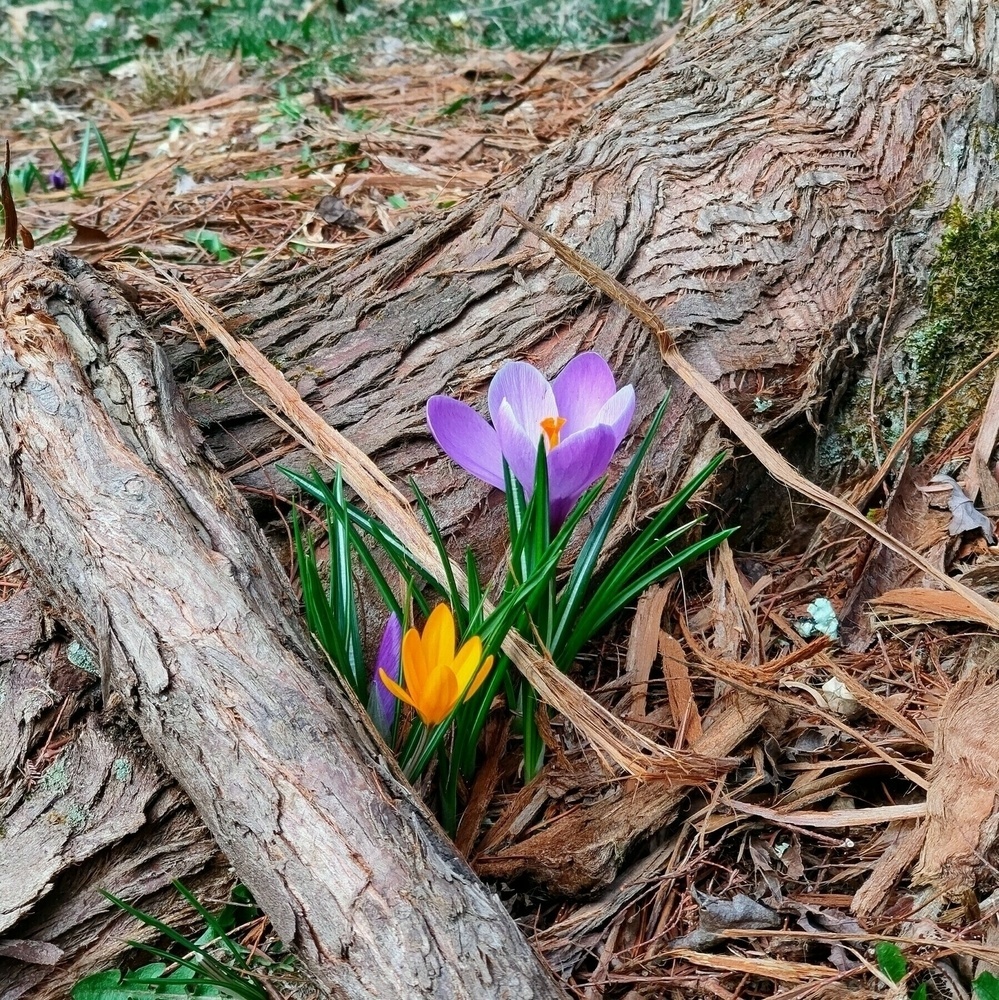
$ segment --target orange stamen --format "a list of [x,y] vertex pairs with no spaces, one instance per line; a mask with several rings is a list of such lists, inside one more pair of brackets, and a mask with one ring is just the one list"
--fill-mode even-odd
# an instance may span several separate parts
[[560,431],[566,422],[566,418],[562,417],[546,417],[539,423],[547,441],[547,447],[549,451],[559,445],[560,438]]

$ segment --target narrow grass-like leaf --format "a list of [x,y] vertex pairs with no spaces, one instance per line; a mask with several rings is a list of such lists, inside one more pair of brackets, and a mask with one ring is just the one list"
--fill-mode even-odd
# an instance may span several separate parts
[[582,548],[573,568],[566,588],[559,602],[556,622],[551,639],[552,648],[557,649],[578,615],[601,551],[620,508],[633,482],[665,414],[669,398],[668,392],[654,414],[648,431],[617,486],[612,493]]
[[529,575],[529,569],[524,548],[527,540],[526,525],[528,514],[528,506],[522,486],[513,475],[505,459],[503,463],[510,549],[511,572],[508,576],[508,586],[521,582]]
[[402,608],[399,602],[376,561],[373,554],[359,533],[349,524],[349,537],[352,550],[358,557],[376,588],[389,611],[393,613],[402,621],[403,617]]
[[56,143],[50,138],[50,144],[58,157],[64,173],[75,195],[79,195],[82,192],[76,182],[75,171],[74,165],[70,163],[68,159]]
[[530,521],[531,541],[533,550],[531,562],[532,566],[540,561],[549,546],[551,521],[550,512],[548,467],[547,454],[543,438],[539,442],[536,457],[534,477],[534,488],[531,499],[532,508]]
[[334,612],[329,603],[328,595],[319,575],[315,552],[311,536],[303,536],[296,512],[293,516],[292,527],[306,619],[310,629],[337,669],[346,678],[346,650]]
[[447,598],[454,614],[459,634],[465,634],[468,626],[468,610],[465,606],[463,595],[457,586],[449,554],[444,543],[442,535],[426,500],[414,479],[410,479],[410,485],[430,533],[444,571],[447,588]]
[[246,969],[247,965],[245,958],[246,950],[231,939],[216,916],[206,909],[193,893],[189,890],[179,880],[175,879],[171,882],[174,888],[197,912],[213,935],[215,940],[225,947],[237,965],[241,968]]
[[[509,678],[510,659],[504,654],[498,652],[496,661],[489,676],[475,696],[466,706],[467,712],[460,731],[465,734],[460,747],[459,766],[463,775],[470,776],[474,770],[475,752],[479,737],[485,726],[493,702],[500,688]],[[514,705],[512,699],[509,704]]]
[[88,169],[89,147],[92,128],[92,123],[88,121],[86,125],[81,143],[81,147],[74,173],[74,190],[80,191],[84,187],[88,177]]
[[[346,502],[345,507],[352,524],[369,536],[384,552],[409,586],[416,574],[444,597],[446,590],[431,572],[414,560],[406,547],[387,527],[352,504]],[[327,506],[336,505],[336,499],[316,469],[312,469],[309,477],[282,466],[277,466],[281,472],[304,491]],[[429,614],[429,606],[419,590],[413,589],[413,597],[424,616]]]
[[118,180],[118,174],[115,166],[115,162],[111,154],[104,137],[98,126],[95,137],[107,174],[112,181]]
[[330,604],[334,608],[338,632],[342,636],[346,660],[342,667],[348,674],[351,685],[362,704],[367,702],[367,672],[365,668],[355,596],[351,560],[351,547],[349,535],[349,520],[345,508],[342,474],[338,467],[335,478],[333,492],[335,504],[327,508],[327,520],[330,533]]
[[468,630],[470,634],[478,634],[481,626],[484,595],[482,591],[477,562],[473,551],[470,547],[466,552],[466,576],[468,588],[468,605],[469,617]]
[[422,592],[414,586],[417,574],[433,589],[443,597],[446,592],[444,586],[424,567],[412,558],[405,547],[391,531],[375,519],[370,517],[352,505],[348,504],[347,510],[352,522],[366,532],[386,554],[411,589],[412,599],[425,617],[430,614],[430,606]]
[[121,178],[123,171],[129,160],[130,156],[138,132],[136,129],[130,137],[123,152],[115,158],[115,163],[117,170],[117,179]]
[[[672,544],[699,524],[704,518],[698,518],[660,536],[645,540],[639,551],[632,552],[630,546],[628,552],[613,564],[608,572],[588,598],[586,604],[586,613],[591,614],[599,610],[602,603],[607,600],[614,601],[616,596],[630,584],[631,580],[647,571],[650,563]],[[637,543],[634,548],[639,549]]]
[[[196,945],[175,929],[152,915],[135,907],[105,890],[101,890],[102,895],[125,912],[151,927],[189,953],[198,955],[204,969],[224,978],[231,971],[204,949]],[[178,961],[182,964],[193,964],[198,967],[197,963],[186,962],[168,953],[155,950],[151,947],[140,944],[136,946],[169,961]]]
[[[263,987],[244,978],[242,974],[225,966],[219,966],[224,972],[206,974],[203,965],[198,961],[175,955],[158,947],[141,942],[131,940],[127,942],[131,947],[141,950],[187,969],[191,974],[183,980],[183,988],[180,995],[191,995],[186,987],[205,988],[218,991],[222,995],[232,997],[238,1000],[267,1000]],[[134,980],[126,979],[126,983],[135,982],[139,985],[147,985],[160,987],[155,995],[169,995],[178,991],[170,989],[170,980]]]
[[732,535],[739,528],[733,527],[716,533],[686,548],[670,559],[654,567],[627,584],[613,595],[598,592],[584,614],[578,619],[567,640],[562,647],[564,660],[568,664],[572,662],[584,644],[602,629],[619,610],[636,598],[648,587],[710,550]]
[[[437,582],[409,556],[408,550],[401,543],[385,526],[350,503],[346,503],[345,508],[351,523],[373,539],[385,553],[408,585],[412,582],[414,573],[417,572],[435,588],[439,588]],[[328,507],[336,504],[335,496],[314,468],[309,477],[282,466],[277,467],[282,473],[305,492]],[[414,598],[423,613],[428,615],[429,609],[420,591],[414,591]],[[366,557],[358,547],[358,555],[368,568],[368,558],[374,559],[365,545]],[[358,544],[363,545],[363,540],[356,536]],[[384,583],[384,578],[379,571],[379,577]],[[382,589],[378,579],[374,582]],[[387,600],[390,609],[392,604]]]

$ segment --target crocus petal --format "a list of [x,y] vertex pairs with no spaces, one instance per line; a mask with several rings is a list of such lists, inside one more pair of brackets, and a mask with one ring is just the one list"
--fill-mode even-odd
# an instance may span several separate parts
[[634,388],[630,385],[626,385],[616,393],[601,407],[594,420],[594,424],[604,424],[610,426],[614,434],[615,440],[615,449],[619,446],[629,427],[635,411],[635,397]]
[[369,713],[381,733],[386,737],[390,732],[396,716],[396,695],[385,686],[381,679],[382,672],[394,682],[399,678],[401,655],[402,629],[400,621],[395,614],[391,614],[386,624],[376,657],[374,675],[369,694]]
[[598,425],[581,431],[566,439],[548,454],[550,493],[551,500],[570,498],[577,499],[607,468],[615,449],[614,434],[610,427]]
[[498,428],[498,415],[504,400],[508,402],[516,420],[528,434],[533,435],[536,428],[540,435],[540,422],[547,417],[558,416],[557,406],[551,386],[541,372],[526,362],[512,362],[503,366],[491,381],[488,393],[488,406],[493,425]]
[[443,665],[450,667],[455,657],[455,624],[451,609],[445,604],[438,604],[431,613],[424,628],[422,642],[423,653],[431,675],[438,666]]
[[417,707],[407,691],[401,687],[390,677],[381,668],[379,671],[379,678],[382,684],[397,698],[415,708]]
[[421,697],[421,693],[425,687],[430,671],[426,660],[420,635],[417,629],[411,628],[406,633],[403,639],[401,657],[403,669],[403,679],[407,688],[418,701]]
[[455,676],[459,691],[463,690],[472,681],[473,676],[479,665],[482,655],[482,648],[481,639],[477,636],[472,636],[464,643],[454,659],[452,670]]
[[448,664],[441,664],[432,669],[425,692],[416,708],[423,721],[428,726],[436,725],[443,721],[454,706],[459,694],[456,679]]
[[430,430],[441,449],[457,464],[477,478],[502,490],[505,485],[500,445],[495,431],[484,418],[469,405],[447,396],[437,395],[430,398],[427,405],[427,419]]
[[585,352],[571,359],[551,385],[558,408],[558,415],[567,419],[562,433],[566,437],[598,422],[610,422],[598,420],[599,411],[615,393],[616,387],[613,373],[605,359],[595,352]]
[[490,655],[485,658],[465,696],[465,701],[468,701],[476,692],[485,680],[491,670],[493,663],[493,656]]
[[511,472],[524,489],[526,495],[529,499],[533,492],[538,447],[543,435],[539,426],[535,435],[530,436],[526,430],[518,421],[508,400],[504,400],[498,411],[496,426],[503,456],[509,465]]

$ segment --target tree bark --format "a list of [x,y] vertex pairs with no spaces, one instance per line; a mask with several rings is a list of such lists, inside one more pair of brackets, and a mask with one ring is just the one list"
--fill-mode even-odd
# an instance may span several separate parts
[[[892,345],[922,317],[922,291],[945,213],[957,199],[971,213],[996,203],[994,74],[999,40],[994,6],[966,3],[839,4],[782,0],[748,11],[737,3],[714,3],[665,61],[601,105],[570,139],[555,145],[524,174],[501,182],[442,218],[375,240],[333,267],[282,262],[243,281],[222,300],[231,326],[275,360],[308,401],[393,476],[421,469],[420,486],[472,544],[501,558],[498,497],[442,460],[425,429],[423,405],[434,392],[478,396],[492,373],[511,356],[527,357],[552,373],[581,349],[594,348],[609,358],[621,379],[636,383],[640,419],[648,418],[668,386],[674,398],[648,480],[667,493],[714,428],[706,409],[659,364],[656,346],[628,314],[607,305],[503,212],[504,204],[554,232],[656,306],[689,358],[770,436],[800,432],[807,420],[817,429],[882,342],[881,366],[888,371]],[[287,481],[273,471],[275,461],[303,468],[311,461],[256,411],[254,391],[232,382],[228,363],[183,344],[172,354],[213,449],[247,486],[288,493]]]
[[[662,369],[655,346],[629,316],[601,301],[503,213],[504,204],[551,229],[657,306],[690,359],[769,435],[793,439],[805,452],[816,442],[812,431],[834,414],[844,388],[864,372],[888,376],[893,348],[924,316],[922,295],[945,213],[956,200],[970,213],[997,203],[995,74],[999,68],[999,22],[994,4],[900,0],[892,4],[777,0],[750,8],[735,2],[711,3],[668,58],[603,103],[575,134],[539,158],[524,174],[505,179],[448,214],[371,241],[329,265],[282,262],[246,277],[222,302],[230,325],[273,359],[314,407],[397,478],[413,471],[443,520],[486,559],[502,557],[501,503],[442,459],[424,429],[423,404],[436,391],[476,396],[497,367],[511,356],[527,357],[552,373],[580,349],[598,349],[636,389],[643,421],[670,387],[674,397],[661,440],[645,474],[648,495],[667,493],[702,449],[713,448],[719,432],[703,407]],[[628,851],[668,822],[678,804],[668,790],[647,785],[615,810],[629,813],[624,833],[604,802],[554,822],[537,845],[521,844],[490,863],[494,872],[540,881],[555,891],[585,892],[612,879]],[[257,413],[252,388],[232,382],[227,359],[185,342],[167,348],[212,450],[244,486],[286,493],[275,461],[306,469],[311,460]],[[254,592],[256,612],[299,656],[310,656],[293,620],[272,566]],[[258,873],[265,890],[261,900],[307,956],[318,956],[326,942],[309,940],[300,912],[290,918],[285,884],[273,865]],[[160,639],[139,644],[130,631],[131,646],[157,654],[129,667],[115,643],[110,654],[116,683],[138,684],[149,698],[166,675],[154,665],[165,657]],[[76,607],[76,627],[94,632],[123,612],[105,590],[63,599]],[[349,730],[365,749],[354,776],[376,772],[388,798],[418,815],[387,764],[370,762],[371,745],[355,716]],[[594,849],[562,880],[554,863],[571,844],[592,842]],[[237,833],[207,814],[211,830],[229,850],[247,850]],[[765,490],[733,518],[746,523],[768,508]],[[240,660],[236,675],[242,698],[260,697]],[[245,637],[232,636],[218,655],[245,657]],[[247,815],[249,829],[274,832],[274,803],[269,818]],[[243,762],[221,731],[217,751],[226,763]],[[161,739],[167,723],[150,710],[146,738]],[[215,540],[232,564],[251,574],[228,539]],[[204,550],[205,542],[192,527],[182,544]],[[162,606],[150,624],[171,620],[176,608]],[[28,538],[3,515],[2,532]],[[66,551],[82,561],[79,533]],[[745,476],[719,495],[730,503]],[[236,600],[223,571],[218,591]],[[429,838],[438,859],[447,856],[436,837]],[[106,571],[125,572],[119,553]],[[282,652],[280,676],[293,669]],[[243,534],[253,529],[233,513]]]
[[333,996],[561,997],[509,915],[458,856],[386,754],[360,706],[325,672],[301,622],[286,578],[245,507],[217,467],[207,461],[202,442],[186,416],[162,352],[151,347],[134,312],[83,264],[56,250],[49,267],[40,258],[9,251],[0,259],[2,335],[0,342],[0,520],[8,540],[73,628],[90,641],[119,704],[134,716],[147,743],[194,801],[207,827],[270,917],[277,935],[294,947]]

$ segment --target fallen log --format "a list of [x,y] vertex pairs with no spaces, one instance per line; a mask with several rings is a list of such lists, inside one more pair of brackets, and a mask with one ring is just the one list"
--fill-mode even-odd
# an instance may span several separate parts
[[184,410],[165,359],[128,304],[86,265],[63,253],[26,254],[7,249],[0,264],[0,529],[60,616],[93,650],[112,697],[105,711],[129,711],[149,746],[186,791],[215,839],[285,940],[334,996],[561,997],[503,906],[469,869],[406,783],[347,690],[326,672],[302,627],[288,582],[246,507],[207,452]]

